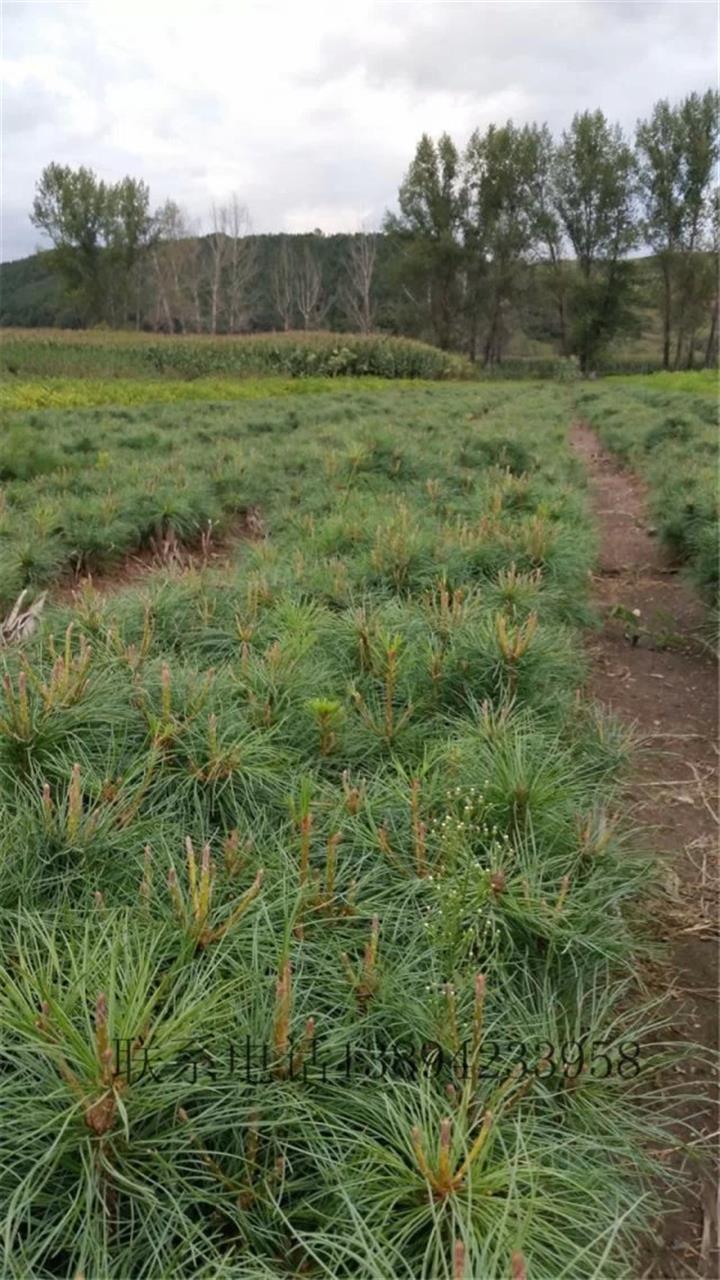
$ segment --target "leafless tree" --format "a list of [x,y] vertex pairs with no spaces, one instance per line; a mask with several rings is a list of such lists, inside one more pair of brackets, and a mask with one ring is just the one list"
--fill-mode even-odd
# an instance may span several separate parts
[[292,326],[295,296],[294,281],[295,273],[291,253],[287,242],[284,238],[271,276],[271,289],[274,306],[279,317],[284,331],[290,330]]
[[310,246],[306,244],[296,271],[296,292],[297,304],[305,330],[318,326],[327,311],[329,303],[323,296],[323,286],[321,272],[317,259]]
[[209,254],[209,328],[214,335],[220,327],[237,333],[247,323],[248,291],[256,273],[257,257],[254,244],[250,237],[251,227],[248,211],[234,192],[225,204],[213,205],[211,215],[213,230],[208,238]]
[[255,245],[251,237],[251,224],[247,208],[240,201],[234,192],[224,210],[226,231],[229,238],[227,257],[225,300],[226,321],[228,330],[234,333],[247,326],[248,307],[248,294],[257,272],[257,255]]
[[373,306],[372,289],[377,257],[377,236],[362,232],[352,238],[346,265],[347,279],[343,292],[344,310],[354,329],[364,334],[370,333],[373,328]]
[[222,280],[228,245],[226,209],[213,204],[211,212],[212,231],[208,238],[209,255],[209,290],[210,298],[209,329],[212,334],[217,333],[218,323],[220,317]]
[[169,200],[155,213],[155,234],[151,253],[152,275],[152,292],[151,321],[155,328],[164,328],[172,332],[177,328],[184,332],[201,329],[200,302],[200,256],[197,226],[193,225],[182,210],[175,202]]

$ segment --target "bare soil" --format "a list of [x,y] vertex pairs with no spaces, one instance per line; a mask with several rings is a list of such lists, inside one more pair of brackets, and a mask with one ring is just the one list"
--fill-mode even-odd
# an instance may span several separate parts
[[159,539],[155,546],[146,546],[130,553],[104,572],[72,573],[60,582],[52,592],[53,602],[71,604],[86,585],[103,595],[110,595],[132,585],[138,585],[160,570],[180,575],[196,569],[219,568],[229,563],[233,558],[239,541],[256,540],[265,537],[265,528],[258,508],[251,507],[237,513],[230,523],[220,531],[209,529],[205,535],[191,544]]
[[[648,523],[644,484],[610,456],[590,427],[577,422],[570,431],[573,448],[586,467],[600,539],[599,560],[592,584],[593,597],[603,616],[602,629],[590,635],[586,644],[591,658],[590,695],[636,728],[641,747],[626,791],[631,818],[651,833],[653,849],[664,862],[669,905],[656,927],[668,950],[661,980],[673,1002],[673,1034],[678,1042],[694,1042],[715,1050],[718,1046],[718,724],[717,666],[702,637],[705,621],[704,605],[661,548]],[[666,1214],[641,1258],[638,1276],[659,1280],[720,1276],[716,1179],[711,1160],[698,1159],[700,1144],[672,1157],[683,1169],[687,1182],[681,1203]],[[715,1105],[699,1102],[695,1122],[713,1145],[719,1127]]]

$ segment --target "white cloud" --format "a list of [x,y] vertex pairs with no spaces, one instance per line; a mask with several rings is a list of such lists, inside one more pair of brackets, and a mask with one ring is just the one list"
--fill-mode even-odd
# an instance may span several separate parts
[[393,199],[420,133],[448,130],[462,143],[474,127],[509,118],[546,120],[558,131],[576,110],[598,105],[629,128],[659,95],[675,97],[715,82],[714,1],[649,3],[561,0],[473,3],[344,3],[312,0],[307,3],[153,0],[97,0],[90,3],[11,3],[4,2],[3,233],[7,258],[32,251],[38,238],[27,219],[37,176],[48,161],[89,165],[108,180],[130,173],[146,180],[157,203],[171,194],[197,218],[206,217],[210,204],[236,189],[248,205],[255,230],[346,229],[378,221]]

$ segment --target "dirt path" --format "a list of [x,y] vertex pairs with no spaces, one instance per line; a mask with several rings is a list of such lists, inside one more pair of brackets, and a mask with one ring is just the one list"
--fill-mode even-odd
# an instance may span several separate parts
[[[588,689],[593,697],[636,726],[642,745],[628,790],[632,819],[652,831],[654,848],[665,858],[672,906],[658,928],[669,949],[670,996],[677,1002],[673,1028],[678,1040],[691,1040],[717,1049],[718,897],[717,831],[717,667],[700,638],[705,608],[669,562],[647,524],[644,487],[639,479],[618,466],[589,427],[576,423],[571,432],[571,444],[587,468],[592,501],[600,533],[599,563],[593,579],[593,595],[605,616],[604,627],[587,641],[593,665]],[[720,1275],[717,1252],[717,1202],[712,1175],[694,1165],[691,1152],[684,1163],[688,1186],[681,1209],[666,1216],[643,1262],[642,1276],[658,1280]],[[702,1127],[708,1135],[717,1130],[717,1112],[707,1107],[702,1116]]]

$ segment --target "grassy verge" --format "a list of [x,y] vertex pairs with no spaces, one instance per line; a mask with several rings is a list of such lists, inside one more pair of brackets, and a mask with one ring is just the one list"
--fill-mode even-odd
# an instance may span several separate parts
[[[688,563],[699,586],[709,598],[717,598],[718,580],[717,401],[703,393],[715,379],[712,374],[657,375],[643,379],[614,380],[581,389],[576,397],[580,414],[597,429],[602,439],[618,456],[631,465],[649,482],[651,510],[663,540],[674,554]],[[701,386],[701,394],[688,394],[687,386]]]
[[[88,438],[80,457],[110,454],[111,495],[145,504],[169,466],[175,504],[212,481],[215,501],[260,503],[270,537],[243,550],[237,569],[170,577],[105,600],[88,590],[74,610],[54,610],[23,654],[7,650],[0,717],[0,926],[5,964],[0,973],[0,1195],[8,1276],[395,1277],[602,1277],[627,1276],[635,1238],[651,1215],[668,1099],[656,1095],[653,1014],[628,999],[642,942],[633,916],[654,891],[648,864],[628,855],[614,812],[627,741],[577,696],[584,668],[574,630],[585,617],[584,590],[593,549],[576,466],[565,445],[571,395],[558,387],[372,391],[286,403],[158,409],[28,417],[22,433],[60,450]],[[37,518],[57,487],[46,537],[56,537],[84,468],[61,490],[66,465],[12,481],[9,501]],[[121,471],[126,450],[140,453],[135,471]]]
[[665,391],[682,393],[687,392],[717,399],[718,391],[718,371],[710,369],[697,371],[675,372],[659,371],[650,375],[613,375],[613,384],[617,383],[626,386],[653,391]]

